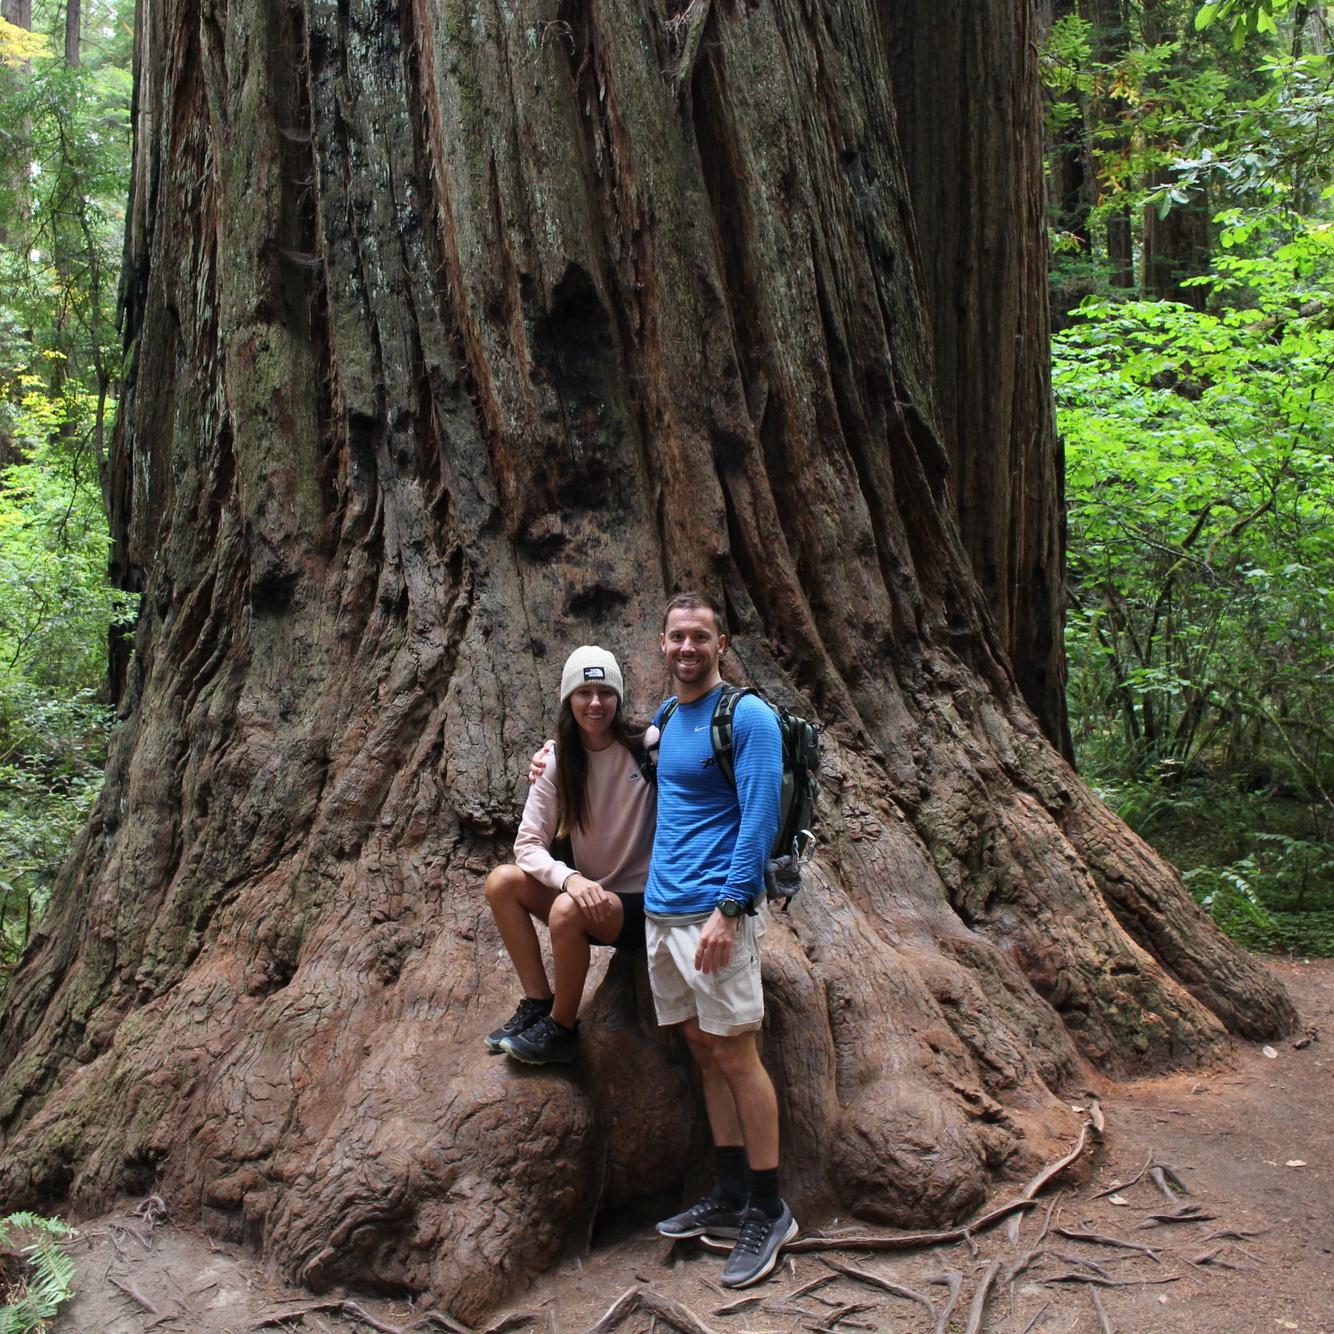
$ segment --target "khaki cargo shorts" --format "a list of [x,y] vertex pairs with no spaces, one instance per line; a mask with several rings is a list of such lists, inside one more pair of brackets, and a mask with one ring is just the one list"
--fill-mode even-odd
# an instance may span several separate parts
[[696,971],[694,960],[704,922],[667,924],[648,919],[645,924],[649,975],[658,1023],[664,1027],[697,1017],[701,1030],[719,1036],[731,1036],[760,1029],[764,1013],[758,941],[764,932],[762,917],[741,917],[730,965],[719,972],[707,974]]

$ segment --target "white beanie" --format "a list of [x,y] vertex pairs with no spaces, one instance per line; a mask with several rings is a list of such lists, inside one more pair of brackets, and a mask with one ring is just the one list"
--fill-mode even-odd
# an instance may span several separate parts
[[614,656],[602,647],[585,645],[575,650],[566,661],[562,672],[560,702],[564,702],[574,690],[588,684],[604,685],[614,690],[619,700],[623,698],[623,683],[621,671]]

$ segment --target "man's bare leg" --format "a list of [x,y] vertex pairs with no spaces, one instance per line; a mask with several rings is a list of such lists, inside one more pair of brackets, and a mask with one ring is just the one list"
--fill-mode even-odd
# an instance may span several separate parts
[[753,1032],[732,1036],[718,1036],[701,1031],[696,1019],[685,1020],[682,1028],[702,1073],[706,1107],[715,1146],[744,1145],[751,1171],[773,1170],[779,1163],[779,1123],[776,1093],[759,1056],[757,1035]]

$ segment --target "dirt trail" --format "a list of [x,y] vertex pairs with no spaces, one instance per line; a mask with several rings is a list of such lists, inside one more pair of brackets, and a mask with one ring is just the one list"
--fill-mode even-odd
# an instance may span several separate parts
[[[928,1281],[946,1270],[960,1274],[963,1288],[950,1327],[962,1331],[978,1284],[993,1259],[1001,1262],[983,1329],[1054,1334],[1100,1331],[1095,1290],[1111,1330],[1227,1334],[1334,1331],[1334,961],[1273,964],[1317,1038],[1299,1049],[1293,1038],[1269,1050],[1240,1043],[1228,1068],[1101,1088],[1107,1135],[1083,1181],[1061,1178],[1009,1239],[1004,1222],[968,1244],[900,1255],[835,1252],[832,1257],[918,1291],[933,1301],[935,1313],[860,1280],[834,1274],[814,1253],[795,1256],[752,1294],[728,1294],[716,1286],[722,1258],[690,1243],[673,1249],[643,1229],[565,1264],[491,1321],[490,1329],[578,1332],[591,1328],[619,1296],[638,1285],[686,1307],[707,1329],[738,1334],[806,1330],[934,1331],[947,1289]],[[353,1296],[357,1310],[335,1310],[345,1295],[315,1298],[275,1282],[239,1247],[221,1245],[164,1221],[126,1211],[82,1224],[76,1250],[78,1295],[54,1328],[83,1334],[232,1334],[263,1328],[311,1331],[461,1328],[405,1303]],[[1151,1157],[1174,1168],[1190,1192],[1169,1202],[1148,1178],[1098,1199],[1098,1193],[1134,1177]],[[1157,1257],[1060,1236],[1056,1228],[1111,1235],[1155,1249]],[[1010,1269],[1033,1246],[1054,1199],[1047,1254],[1008,1283]],[[1148,1215],[1193,1205],[1212,1218],[1137,1228]],[[1059,1273],[1097,1274],[1089,1265],[1099,1266],[1112,1286],[1050,1282]],[[655,1325],[651,1311],[634,1311],[615,1328],[641,1334]],[[794,1302],[794,1291],[826,1275],[828,1282]],[[719,1312],[747,1295],[756,1299],[731,1313]],[[996,1203],[1018,1194],[1018,1186],[996,1192]],[[1253,1235],[1208,1238],[1217,1230]],[[659,1313],[657,1330],[673,1326]]]

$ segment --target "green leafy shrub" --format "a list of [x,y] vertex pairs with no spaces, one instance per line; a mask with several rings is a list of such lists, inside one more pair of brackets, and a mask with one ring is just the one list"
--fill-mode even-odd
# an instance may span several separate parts
[[1182,780],[1211,771],[1250,774],[1252,781],[1327,792],[1334,783],[1331,628],[1334,613],[1334,228],[1309,225],[1269,255],[1240,252],[1260,225],[1234,217],[1230,250],[1219,257],[1210,284],[1217,311],[1200,312],[1170,302],[1085,302],[1078,322],[1056,339],[1054,374],[1060,427],[1066,443],[1071,595],[1067,641],[1076,745],[1100,773]]

